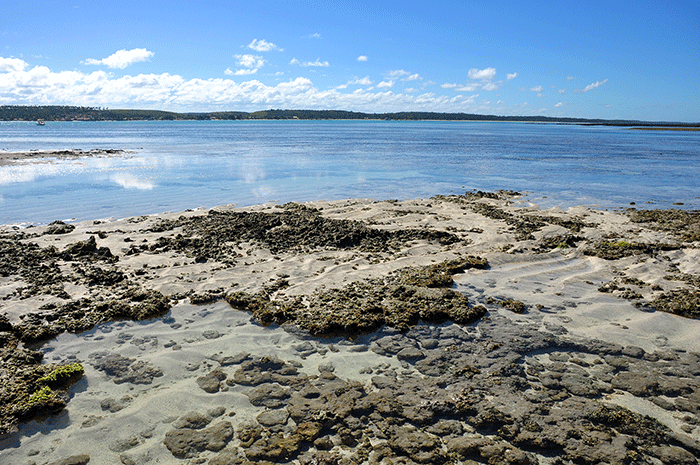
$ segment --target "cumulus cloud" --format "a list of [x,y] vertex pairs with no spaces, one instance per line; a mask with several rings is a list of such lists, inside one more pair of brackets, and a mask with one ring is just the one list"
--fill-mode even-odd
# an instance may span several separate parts
[[[255,111],[264,108],[345,108],[355,111],[379,112],[406,111],[476,112],[480,110],[474,96],[457,95],[449,96],[413,91],[396,92],[391,88],[397,80],[386,78],[381,86],[373,87],[369,76],[349,81],[361,86],[349,92],[336,89],[318,90],[308,78],[299,77],[269,85],[255,79],[235,80],[229,78],[187,79],[181,76],[167,73],[116,76],[102,70],[86,73],[79,71],[53,71],[45,66],[32,66],[22,61],[9,61],[0,57],[4,72],[0,73],[0,104],[25,105],[67,105],[151,108],[178,111],[210,111],[236,109]],[[228,76],[236,75],[236,71],[229,69]],[[123,184],[129,184],[126,179],[122,179]]]
[[389,71],[388,75],[393,78],[397,78],[410,75],[411,73],[405,70],[401,69],[399,70],[393,70]]
[[365,77],[360,79],[361,78],[358,78],[350,82],[348,83],[350,84],[363,85],[372,85],[372,82],[368,76]]
[[22,71],[29,65],[21,59],[15,58],[6,58],[0,57],[0,72],[15,72]]
[[539,93],[543,91],[543,86],[539,85],[530,88],[530,91],[537,92]]
[[585,88],[581,89],[575,89],[574,92],[579,93],[584,93],[601,86],[602,85],[608,81],[608,79],[606,79],[602,81],[597,81],[594,83],[587,85]]
[[394,86],[394,81],[390,80],[386,81],[383,81],[378,84],[377,85],[378,88],[390,88]]
[[490,67],[485,69],[481,70],[474,68],[469,70],[468,75],[470,79],[480,80],[484,80],[491,81],[495,76],[496,72],[495,68]]
[[566,77],[567,81],[570,81],[575,79],[576,78],[572,76],[568,76]]
[[458,86],[455,91],[462,92],[472,92],[480,88],[480,84],[465,84],[467,85]]
[[330,62],[326,61],[321,62],[319,58],[315,62],[305,61],[307,62],[302,62],[298,60],[294,57],[290,62],[289,64],[294,65],[298,65],[304,67],[328,67]]
[[345,84],[337,86],[336,89],[344,89],[351,85],[359,85],[368,86],[372,85],[372,81],[370,80],[369,76],[367,76],[363,78],[355,78],[349,81]]
[[238,65],[247,68],[260,68],[265,65],[265,60],[260,56],[249,54],[239,54],[234,56],[238,61]]
[[241,69],[234,71],[229,68],[228,68],[223,72],[227,75],[233,75],[237,76],[244,75],[249,75],[256,74],[258,70],[257,68],[253,69]]
[[107,57],[100,60],[90,58],[82,62],[83,64],[92,65],[104,65],[110,68],[117,69],[123,69],[130,65],[135,63],[149,60],[154,54],[154,53],[143,48],[137,49],[128,50],[122,49]]
[[284,51],[275,44],[262,39],[258,40],[254,39],[247,47],[253,50],[260,52],[266,52],[272,50]]
[[557,93],[562,94],[563,94],[567,91],[564,89],[559,89],[558,88]]
[[322,37],[320,33],[314,33],[309,35],[305,37],[307,38],[312,39],[321,39]]
[[360,55],[362,56],[358,56],[356,60],[359,62],[364,62],[368,61],[368,57],[364,55]]
[[507,80],[511,80],[517,77],[518,75],[518,73],[516,72],[514,73],[508,73],[507,76]]
[[422,80],[420,79],[422,79],[419,74],[416,73],[409,76],[402,80],[406,81]]
[[559,102],[553,106],[557,107],[561,107],[565,104],[562,102]]
[[499,87],[497,83],[490,82],[486,82],[482,87],[483,90],[490,91],[494,91],[498,89]]

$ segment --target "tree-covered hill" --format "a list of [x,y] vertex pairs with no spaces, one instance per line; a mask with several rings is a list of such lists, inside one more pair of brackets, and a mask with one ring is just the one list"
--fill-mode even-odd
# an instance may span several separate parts
[[495,121],[609,125],[624,126],[651,126],[700,127],[700,123],[666,123],[620,120],[612,120],[531,116],[506,116],[459,113],[417,112],[369,113],[335,110],[289,110],[273,109],[255,112],[223,111],[219,112],[181,113],[156,110],[112,109],[97,107],[63,106],[26,106],[4,105],[0,107],[0,121],[118,121],[141,120],[266,120],[360,120],[369,119],[410,121],[427,120],[460,121]]

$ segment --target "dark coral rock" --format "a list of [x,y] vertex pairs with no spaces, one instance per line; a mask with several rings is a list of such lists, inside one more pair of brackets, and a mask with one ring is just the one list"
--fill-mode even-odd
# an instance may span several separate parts
[[408,268],[382,279],[369,279],[351,283],[342,288],[318,291],[308,297],[308,303],[299,298],[272,301],[266,293],[251,294],[239,292],[228,295],[226,299],[232,307],[251,312],[262,324],[273,324],[294,323],[315,335],[353,335],[372,332],[385,324],[404,332],[420,321],[434,323],[450,320],[462,324],[469,324],[478,320],[487,312],[483,306],[470,307],[467,296],[450,289],[414,285],[409,283],[433,284],[437,282],[452,282],[451,273],[473,266],[488,266],[480,259],[472,257],[464,260],[453,261],[422,268]]
[[215,393],[219,391],[221,381],[226,380],[227,376],[225,372],[220,369],[214,369],[206,375],[198,378],[196,381],[199,387],[208,393]]
[[675,209],[661,210],[638,210],[630,209],[630,220],[634,223],[645,223],[653,229],[670,232],[686,242],[694,242],[700,240],[700,211],[687,211]]
[[55,235],[66,234],[71,232],[75,229],[74,225],[67,224],[62,221],[58,220],[49,224],[43,234],[50,235]]
[[405,243],[417,240],[425,240],[448,244],[460,241],[457,236],[442,231],[416,230],[389,231],[372,228],[359,221],[326,219],[322,217],[318,210],[299,204],[290,203],[283,206],[283,211],[270,213],[258,212],[226,212],[210,210],[207,215],[180,218],[176,220],[164,220],[151,229],[160,232],[182,227],[184,235],[159,239],[150,249],[157,252],[171,250],[180,251],[201,261],[210,259],[229,263],[239,255],[230,244],[245,241],[254,241],[276,253],[322,247],[340,249],[358,248],[365,251],[377,252],[399,249]]
[[693,291],[686,289],[678,289],[661,294],[648,304],[657,310],[666,312],[689,318],[700,318],[700,291]]
[[130,358],[124,357],[118,354],[110,354],[105,356],[93,354],[93,366],[97,369],[104,372],[107,376],[112,377],[116,384],[127,382],[134,384],[151,384],[154,378],[163,376],[163,372],[158,368],[152,366],[145,362]]
[[226,446],[233,436],[234,431],[231,423],[226,420],[217,424],[201,430],[194,430],[185,428],[172,430],[166,433],[164,443],[173,456],[180,458],[189,458],[196,457],[198,453],[207,450],[215,452],[222,450]]
[[82,454],[78,455],[71,456],[51,463],[48,465],[87,465],[90,461],[90,456],[86,454]]

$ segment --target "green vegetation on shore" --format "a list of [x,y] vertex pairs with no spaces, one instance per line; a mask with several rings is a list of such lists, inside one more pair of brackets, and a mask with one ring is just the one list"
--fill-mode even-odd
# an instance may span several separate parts
[[666,128],[693,128],[700,127],[700,123],[679,123],[635,121],[535,116],[507,116],[460,113],[416,112],[369,113],[335,110],[288,110],[274,109],[252,112],[230,111],[181,113],[156,110],[112,109],[97,107],[63,106],[29,106],[1,105],[0,110],[0,121],[123,121],[146,120],[303,120],[388,120],[409,121],[430,120],[453,121],[486,121],[580,124]]

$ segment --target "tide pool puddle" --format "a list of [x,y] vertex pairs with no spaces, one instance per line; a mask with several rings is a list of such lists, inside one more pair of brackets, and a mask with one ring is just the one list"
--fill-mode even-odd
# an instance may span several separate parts
[[320,370],[330,370],[339,378],[368,383],[371,377],[382,372],[414,377],[415,371],[395,358],[379,355],[369,350],[369,338],[350,341],[341,338],[325,339],[313,338],[295,328],[263,327],[253,321],[249,314],[235,310],[223,301],[203,306],[178,303],[165,318],[143,322],[121,321],[101,325],[89,332],[78,334],[63,334],[41,347],[46,362],[63,364],[81,362],[85,369],[84,378],[71,389],[71,398],[66,409],[60,414],[40,422],[34,421],[20,425],[20,433],[0,443],[0,463],[47,463],[78,454],[89,454],[93,463],[119,463],[121,454],[128,452],[129,457],[139,457],[142,463],[169,462],[175,460],[163,443],[163,437],[174,421],[189,412],[217,412],[235,425],[252,421],[265,409],[251,404],[246,393],[250,388],[236,383],[207,386],[207,393],[200,380],[219,367],[232,376],[242,360],[260,357],[288,361],[307,376],[318,375]]

